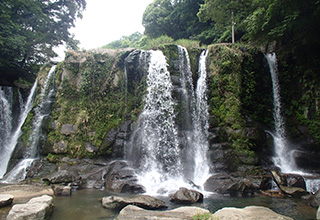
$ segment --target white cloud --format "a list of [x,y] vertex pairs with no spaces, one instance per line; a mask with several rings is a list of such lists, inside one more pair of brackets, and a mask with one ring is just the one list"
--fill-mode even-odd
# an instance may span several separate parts
[[87,9],[83,13],[83,19],[76,22],[76,27],[70,31],[75,34],[76,39],[80,40],[80,48],[90,49],[100,47],[120,38],[125,35],[129,35],[137,31],[143,33],[144,29],[142,25],[142,19],[143,13],[146,8],[153,0],[87,0]]

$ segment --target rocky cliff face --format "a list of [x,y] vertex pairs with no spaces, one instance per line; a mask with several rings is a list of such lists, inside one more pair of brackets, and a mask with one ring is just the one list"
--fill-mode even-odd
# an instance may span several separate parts
[[[69,51],[64,61],[57,66],[55,76],[56,95],[50,116],[45,120],[42,131],[44,138],[39,147],[41,155],[47,157],[50,161],[55,162],[66,156],[76,158],[93,158],[100,157],[112,159],[124,157],[126,143],[129,139],[138,116],[143,106],[143,97],[146,87],[146,78],[148,67],[148,57],[145,52],[132,49],[118,51],[101,49],[83,52]],[[209,154],[213,169],[217,172],[231,172],[238,171],[255,173],[260,171],[260,165],[267,166],[272,164],[270,160],[273,150],[271,137],[266,136],[265,130],[271,130],[273,126],[272,113],[272,86],[269,71],[263,54],[255,48],[250,48],[227,44],[209,46],[209,82],[208,101],[210,105]],[[167,57],[168,68],[174,85],[176,85],[179,70],[178,61],[178,52],[176,44],[160,48]],[[202,49],[188,48],[192,72],[197,78],[198,60]],[[181,123],[183,115],[179,110],[179,102],[176,107],[177,111],[177,124]],[[28,146],[27,137],[22,137],[24,144],[20,149]],[[38,76],[47,73],[47,67],[45,67]],[[25,130],[31,129],[27,122],[24,127]],[[27,135],[26,131],[23,136]]]

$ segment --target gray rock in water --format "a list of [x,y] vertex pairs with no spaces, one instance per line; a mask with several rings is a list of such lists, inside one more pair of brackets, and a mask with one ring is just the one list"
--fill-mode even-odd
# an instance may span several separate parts
[[204,201],[203,200],[203,194],[199,192],[194,190],[190,190],[186,188],[182,187],[171,197],[170,201],[179,204],[191,204]]
[[48,219],[48,217],[52,214],[53,208],[53,202],[52,204],[53,199],[52,197],[47,195],[42,195],[44,196],[34,198],[32,199],[28,202],[24,204],[17,204],[13,206],[8,215],[6,219],[7,220],[41,220]]
[[271,220],[269,219],[278,220],[293,220],[292,218],[281,215],[275,212],[268,208],[260,206],[249,206],[242,209],[240,208],[231,208],[227,207],[219,210],[213,214],[213,219],[226,220],[257,220],[255,219],[264,220]]
[[56,196],[71,196],[72,193],[71,188],[70,186],[53,186],[54,194]]
[[159,199],[146,195],[137,195],[133,197],[127,197],[113,196],[103,197],[102,199],[102,203],[103,207],[110,209],[115,209],[119,210],[128,205],[134,205],[147,209],[153,209],[151,210],[158,209],[167,208],[165,202]]
[[13,201],[14,197],[12,195],[8,194],[0,194],[0,207],[2,207],[6,206],[11,205],[11,204]]
[[152,211],[143,209],[136,206],[130,205],[128,205],[128,206],[121,210],[121,211],[116,219],[119,220],[133,220],[131,219],[140,220],[144,220],[148,219],[157,220],[193,220],[193,216],[197,215],[206,214],[211,215],[209,211],[208,210],[197,207],[181,207],[176,209],[165,211]]

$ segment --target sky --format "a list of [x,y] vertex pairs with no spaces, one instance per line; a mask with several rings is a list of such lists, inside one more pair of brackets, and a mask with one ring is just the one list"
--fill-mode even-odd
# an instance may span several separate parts
[[111,42],[119,39],[123,36],[127,36],[137,31],[143,33],[144,29],[142,25],[142,19],[143,13],[147,6],[149,4],[153,2],[153,0],[86,0],[87,4],[86,10],[84,11],[82,20],[78,19],[75,24],[77,26],[69,31],[75,34],[75,38],[80,41],[80,49],[91,49],[103,46]]

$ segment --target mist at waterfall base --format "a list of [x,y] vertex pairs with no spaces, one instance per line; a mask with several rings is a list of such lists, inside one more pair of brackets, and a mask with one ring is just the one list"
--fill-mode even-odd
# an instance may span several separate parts
[[[207,140],[208,118],[208,105],[206,101],[206,70],[205,66],[206,62],[207,52],[204,50],[199,59],[199,78],[197,85],[196,92],[194,92],[191,67],[187,50],[179,45],[178,49],[180,66],[179,64],[180,80],[179,88],[173,88],[176,87],[172,83],[171,76],[167,68],[166,58],[161,51],[149,51],[150,57],[147,80],[147,93],[145,97],[145,105],[137,123],[129,144],[129,149],[127,153],[127,157],[130,162],[138,167],[138,177],[139,181],[146,189],[146,193],[150,195],[167,195],[182,187],[192,188],[196,186],[201,189],[202,185],[209,176],[209,167],[207,159],[207,155],[208,144]],[[182,102],[184,105],[181,110],[184,123],[179,125],[176,124],[177,116],[175,109],[176,102]],[[174,89],[178,91],[181,95],[181,100],[175,100],[172,95]]]
[[28,149],[24,154],[23,159],[18,162],[12,170],[6,173],[8,168],[9,162],[12,154],[15,149],[18,140],[22,133],[21,128],[26,119],[28,114],[32,108],[33,105],[36,88],[38,84],[37,79],[35,82],[31,90],[28,98],[25,104],[21,104],[20,108],[21,111],[16,129],[9,134],[9,141],[1,142],[6,145],[2,146],[1,147],[2,154],[1,155],[0,166],[1,170],[0,177],[2,182],[7,183],[11,183],[18,182],[25,179],[27,170],[31,165],[33,161],[37,158],[38,150],[38,143],[41,136],[41,128],[42,122],[45,116],[49,115],[51,110],[50,106],[53,102],[54,96],[54,88],[52,84],[55,70],[56,66],[52,66],[47,76],[41,89],[41,92],[39,96],[39,103],[34,110],[35,114],[32,124],[32,132],[30,136],[28,141],[30,145]]
[[307,173],[297,167],[293,154],[295,150],[291,148],[288,140],[286,136],[285,121],[282,115],[281,99],[280,90],[280,85],[279,81],[276,54],[274,53],[269,53],[264,57],[266,57],[269,67],[271,75],[273,92],[273,102],[274,110],[273,108],[274,127],[275,125],[274,132],[268,132],[273,138],[274,142],[275,154],[273,158],[274,165],[279,168],[282,173],[298,174],[304,177],[306,184],[307,190],[313,193],[317,192],[320,188],[320,180],[316,178],[312,178],[314,174]]

